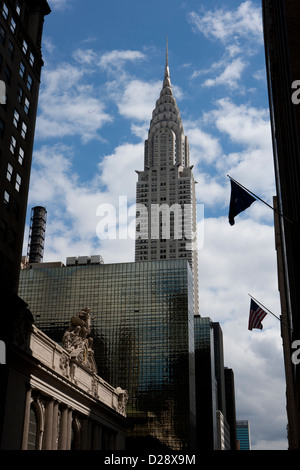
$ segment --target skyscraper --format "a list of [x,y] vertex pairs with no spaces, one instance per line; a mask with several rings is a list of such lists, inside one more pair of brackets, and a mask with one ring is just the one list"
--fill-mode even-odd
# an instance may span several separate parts
[[0,79],[5,83],[6,95],[5,104],[0,104],[0,236],[0,275],[1,287],[5,286],[4,292],[10,291],[17,292],[17,288],[22,251],[27,204],[35,126],[42,63],[41,46],[44,16],[50,14],[50,8],[46,0],[6,0],[0,3]]
[[240,450],[251,450],[250,426],[250,425],[249,421],[245,420],[238,420],[236,423],[236,427],[237,437],[239,444]]
[[276,193],[275,204],[279,211],[284,217],[279,216],[275,212],[275,231],[278,266],[278,281],[281,304],[281,333],[283,340],[283,349],[285,365],[289,450],[300,450],[300,371],[299,366],[295,367],[291,359],[293,347],[293,342],[299,340],[300,334],[300,292],[299,288],[300,270],[300,161],[299,157],[300,141],[300,109],[299,90],[300,68],[300,4],[291,0],[262,0],[263,23],[271,125],[276,186]]
[[144,171],[138,171],[137,194],[136,198],[137,206],[137,236],[135,248],[135,261],[170,259],[188,259],[194,278],[194,313],[198,314],[198,265],[197,242],[197,216],[195,190],[195,182],[190,162],[188,138],[185,136],[180,112],[173,94],[170,77],[168,61],[168,46],[167,46],[165,71],[162,89],[153,112],[144,152]]
[[133,424],[129,441],[135,447],[139,442],[139,448],[180,450],[195,449],[196,418],[193,294],[193,279],[188,260],[163,260],[157,261],[108,264],[94,264],[87,260],[85,265],[73,259],[67,260],[66,267],[61,263],[36,263],[21,271],[19,293],[29,305],[34,318],[35,325],[55,341],[60,342],[71,317],[84,306],[89,306],[93,318],[91,331],[98,374],[113,386],[119,386],[128,391],[127,415]]
[[4,433],[15,432],[3,428],[6,402],[9,396],[8,388],[12,364],[13,336],[17,325],[24,324],[31,321],[31,314],[26,308],[25,302],[17,296],[27,204],[37,108],[41,71],[43,64],[41,48],[44,17],[50,13],[50,8],[46,0],[6,0],[0,2],[0,143],[0,281],[1,303],[3,311],[0,334],[1,344],[5,344],[6,350],[6,366],[0,368],[0,446]]

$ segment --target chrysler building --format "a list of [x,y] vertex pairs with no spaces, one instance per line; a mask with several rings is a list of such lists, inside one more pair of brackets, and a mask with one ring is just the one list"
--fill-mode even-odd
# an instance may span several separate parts
[[193,275],[194,303],[194,313],[198,315],[198,263],[197,240],[197,218],[195,188],[195,182],[190,162],[188,138],[185,136],[179,109],[173,94],[170,77],[168,61],[168,48],[167,46],[165,73],[162,89],[153,112],[147,139],[145,143],[144,156],[144,171],[136,171],[138,175],[136,203],[137,203],[135,261],[170,259],[188,259]]

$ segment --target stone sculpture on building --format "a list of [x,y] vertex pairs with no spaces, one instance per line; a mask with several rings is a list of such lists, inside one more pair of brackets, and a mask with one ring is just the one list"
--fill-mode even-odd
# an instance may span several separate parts
[[91,322],[90,309],[87,307],[83,307],[76,315],[71,318],[70,326],[66,332],[65,332],[62,340],[63,346],[71,355],[71,359],[75,360],[89,368],[92,372],[97,373],[97,367],[94,358],[93,343],[93,339],[89,336],[91,332]]

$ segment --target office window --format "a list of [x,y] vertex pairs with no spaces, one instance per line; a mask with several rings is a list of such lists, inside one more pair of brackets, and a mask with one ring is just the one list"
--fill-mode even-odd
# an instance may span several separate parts
[[21,135],[25,141],[26,138],[27,130],[27,126],[24,122],[22,124]]
[[15,188],[18,192],[20,191],[21,181],[21,177],[18,173],[16,176],[15,187]]
[[7,205],[9,204],[10,199],[10,195],[5,189],[4,194],[4,204]]
[[2,14],[5,19],[7,19],[8,18],[9,10],[6,4],[7,3],[3,3]]
[[19,149],[18,162],[21,164],[19,165],[23,165],[24,155],[24,151],[21,146]]
[[8,45],[8,51],[11,58],[12,60],[14,56],[14,46],[11,40],[9,38]]
[[19,16],[20,16],[21,12],[21,2],[17,0],[16,5],[16,11]]
[[13,170],[13,166],[9,163],[8,162],[6,177],[8,181],[11,181],[12,180]]
[[14,19],[12,17],[10,23],[10,28],[13,33],[15,33],[16,27],[16,23]]
[[30,52],[29,61],[31,66],[35,65],[34,64],[35,58],[32,52]]
[[18,128],[19,122],[19,117],[20,117],[18,112],[16,109],[14,112],[13,123],[16,128]]
[[19,84],[18,87],[17,92],[17,96],[19,103],[21,103],[23,95],[23,90],[21,86]]
[[0,24],[0,42],[3,46],[5,43],[5,38],[6,34],[4,29]]
[[10,150],[12,154],[15,154],[16,144],[16,138],[15,140],[14,136],[11,136]]
[[28,46],[27,42],[25,41],[27,40],[23,40],[23,44],[22,49],[25,55],[27,54]]
[[27,86],[28,90],[30,90],[31,92],[32,86],[33,81],[31,76],[32,75],[28,74],[27,79]]
[[29,114],[30,102],[27,97],[25,97],[24,106],[24,110],[27,115]]
[[19,75],[23,78],[24,78],[25,72],[25,66],[23,62],[22,61],[20,62]]

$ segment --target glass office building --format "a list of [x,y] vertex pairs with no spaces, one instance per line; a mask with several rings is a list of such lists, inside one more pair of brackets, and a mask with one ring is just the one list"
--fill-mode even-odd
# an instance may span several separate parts
[[133,424],[130,435],[148,443],[152,449],[156,445],[174,450],[195,449],[195,379],[194,346],[193,277],[187,260],[163,260],[155,261],[115,264],[100,264],[70,265],[39,263],[21,271],[19,294],[28,304],[34,318],[36,326],[57,342],[61,342],[64,333],[69,325],[71,317],[84,307],[91,308],[93,345],[99,375],[114,386],[120,386],[129,392],[127,415]]
[[240,446],[240,450],[251,450],[250,426],[250,425],[249,421],[245,420],[238,420],[236,423],[236,427],[237,437]]

